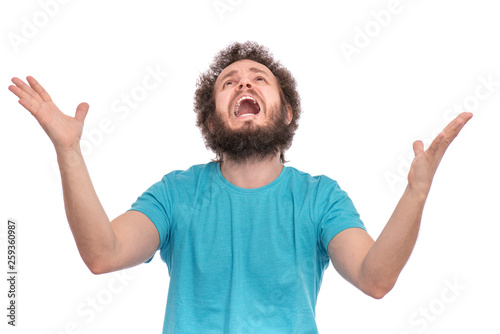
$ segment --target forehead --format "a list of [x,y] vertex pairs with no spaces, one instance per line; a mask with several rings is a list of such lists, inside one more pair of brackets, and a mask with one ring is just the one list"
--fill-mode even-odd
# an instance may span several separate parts
[[228,75],[228,74],[246,72],[246,71],[253,72],[262,72],[270,77],[274,78],[273,73],[264,65],[255,61],[247,59],[243,59],[245,60],[240,60],[233,63],[226,67],[219,75],[217,79],[217,82]]

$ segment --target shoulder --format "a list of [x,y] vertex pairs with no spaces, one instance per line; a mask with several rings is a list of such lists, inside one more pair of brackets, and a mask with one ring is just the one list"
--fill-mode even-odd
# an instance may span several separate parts
[[175,170],[163,176],[163,178],[154,185],[157,190],[174,198],[181,197],[183,198],[191,196],[200,191],[205,191],[217,176],[218,163],[211,162],[210,163],[194,165],[185,170]]
[[329,189],[331,190],[340,189],[337,181],[325,175],[316,175],[314,176],[308,173],[299,170],[293,167],[289,167],[287,166],[290,182],[294,183],[303,187],[307,187],[309,189],[315,189],[324,191]]
[[210,163],[194,165],[189,168],[185,170],[175,170],[167,174],[163,177],[162,181],[172,183],[184,183],[197,182],[200,178],[209,177],[216,174],[217,163],[211,162]]
[[318,211],[328,210],[334,207],[338,208],[340,206],[349,206],[351,202],[348,194],[339,185],[337,181],[325,175],[318,175],[314,176],[292,167],[287,167],[289,170],[289,186],[293,192],[305,201],[310,201]]
[[212,163],[194,165],[185,170],[174,170],[165,175],[148,189],[149,192],[158,193],[170,193],[179,189],[183,189],[195,187],[199,183],[201,179],[212,177],[216,174],[216,164],[211,162]]

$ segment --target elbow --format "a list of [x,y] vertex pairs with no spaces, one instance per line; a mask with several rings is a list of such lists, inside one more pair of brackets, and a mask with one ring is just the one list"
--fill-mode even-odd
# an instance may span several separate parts
[[379,300],[386,296],[392,289],[394,286],[394,284],[390,283],[386,284],[373,284],[363,289],[361,289],[365,294],[375,299]]
[[104,261],[96,260],[89,260],[85,261],[84,259],[84,261],[87,267],[91,272],[91,273],[95,275],[99,275],[111,272],[111,271]]
[[95,275],[98,275],[103,274],[108,272],[99,267],[95,266],[87,266],[91,272],[91,273]]
[[92,251],[88,251],[84,252],[79,249],[81,258],[85,264],[92,274],[97,275],[108,273],[116,270],[113,259],[112,254],[108,250],[104,249],[93,249]]
[[368,292],[365,292],[366,294],[375,299],[379,300],[383,298],[390,290],[384,289],[379,289]]

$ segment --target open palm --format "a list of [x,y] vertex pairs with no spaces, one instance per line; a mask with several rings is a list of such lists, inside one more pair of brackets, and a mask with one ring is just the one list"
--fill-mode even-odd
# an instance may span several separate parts
[[80,103],[76,110],[75,117],[68,116],[59,110],[43,87],[32,77],[28,76],[27,81],[29,85],[19,78],[13,78],[12,81],[15,85],[9,86],[9,90],[19,98],[19,103],[31,113],[37,120],[52,141],[57,151],[61,151],[69,150],[78,145],[82,134],[85,117],[86,117],[89,107],[88,103]]
[[460,114],[452,121],[444,129],[433,141],[427,150],[424,151],[422,140],[414,142],[413,146],[415,157],[409,172],[408,179],[410,188],[415,189],[425,195],[427,195],[430,189],[432,181],[441,160],[448,147],[459,133],[463,127],[472,117],[471,113],[464,112]]

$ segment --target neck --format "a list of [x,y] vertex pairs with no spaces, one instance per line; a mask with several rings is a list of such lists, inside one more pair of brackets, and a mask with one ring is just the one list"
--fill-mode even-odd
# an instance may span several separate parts
[[280,154],[261,160],[255,161],[253,160],[241,162],[236,162],[228,159],[224,156],[221,165],[221,172],[225,179],[234,185],[241,188],[250,189],[262,187],[274,181],[281,173],[283,166],[280,161]]

